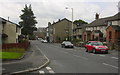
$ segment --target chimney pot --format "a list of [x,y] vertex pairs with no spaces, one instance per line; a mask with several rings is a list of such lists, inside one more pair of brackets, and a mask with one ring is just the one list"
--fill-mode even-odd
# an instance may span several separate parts
[[96,20],[99,19],[99,14],[97,12],[95,18]]

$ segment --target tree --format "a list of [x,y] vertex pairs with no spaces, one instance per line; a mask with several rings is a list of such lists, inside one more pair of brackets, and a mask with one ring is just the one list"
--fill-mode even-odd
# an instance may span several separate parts
[[88,23],[80,19],[79,20],[75,20],[74,23],[75,24],[79,26],[80,25],[84,24],[88,24]]
[[31,5],[29,5],[29,8],[26,4],[25,7],[23,10],[21,10],[23,13],[24,14],[20,15],[20,19],[23,20],[18,23],[23,27],[22,30],[22,34],[27,35],[33,35],[33,31],[37,30],[36,26],[35,28],[36,25],[34,25],[38,23],[37,22],[35,19],[37,17],[35,17],[33,12],[32,9]]

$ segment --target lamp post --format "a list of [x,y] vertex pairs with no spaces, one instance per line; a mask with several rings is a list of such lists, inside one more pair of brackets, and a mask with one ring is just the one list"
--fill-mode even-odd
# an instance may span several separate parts
[[[73,8],[71,8],[72,12],[72,24],[71,29],[72,27],[71,33],[72,37],[71,35],[71,41],[73,41]],[[69,9],[67,6],[66,9]]]

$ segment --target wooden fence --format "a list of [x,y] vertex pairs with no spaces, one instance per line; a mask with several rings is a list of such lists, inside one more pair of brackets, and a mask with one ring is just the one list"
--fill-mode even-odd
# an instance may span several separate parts
[[6,49],[15,48],[20,48],[27,49],[29,47],[30,43],[31,42],[25,41],[27,42],[17,43],[12,43],[6,44],[2,44],[2,49]]

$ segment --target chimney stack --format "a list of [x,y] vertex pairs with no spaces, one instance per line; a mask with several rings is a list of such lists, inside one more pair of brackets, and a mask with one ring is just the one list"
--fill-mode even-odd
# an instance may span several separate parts
[[60,18],[58,21],[60,22]]
[[53,25],[55,23],[53,20]]
[[9,22],[9,18],[8,16],[8,20]]
[[100,14],[96,13],[95,18],[96,20],[99,19],[99,15]]
[[48,22],[48,26],[51,26],[51,24],[52,23]]

